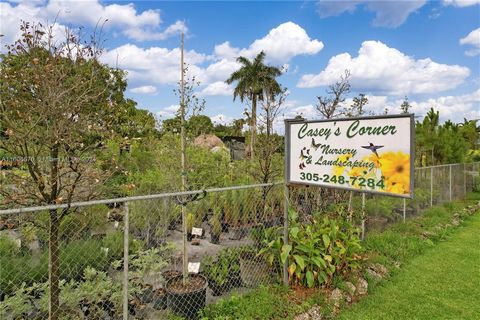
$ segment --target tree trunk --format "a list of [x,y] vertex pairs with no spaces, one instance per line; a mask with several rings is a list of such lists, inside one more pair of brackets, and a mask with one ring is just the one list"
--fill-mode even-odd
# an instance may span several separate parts
[[257,102],[257,98],[255,94],[253,94],[252,97],[252,111],[250,129],[251,140],[250,143],[250,159],[253,160],[254,158],[254,149],[256,137],[256,116]]
[[54,210],[50,210],[50,219],[49,242],[49,285],[50,289],[49,312],[49,319],[54,320],[58,319],[59,315],[59,299],[60,291],[59,287],[60,269],[59,235],[59,226],[60,222],[59,218],[57,214],[57,209]]

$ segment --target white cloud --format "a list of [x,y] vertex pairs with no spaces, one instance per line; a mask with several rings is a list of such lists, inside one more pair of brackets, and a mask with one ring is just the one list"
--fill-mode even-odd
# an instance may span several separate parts
[[156,94],[157,92],[157,88],[153,86],[149,85],[145,86],[136,87],[129,90],[133,93],[146,94]]
[[300,55],[313,55],[321,51],[324,46],[322,42],[315,39],[311,39],[303,28],[292,22],[286,22],[270,30],[263,38],[255,40],[248,48],[239,49],[231,46],[229,41],[216,46],[214,52],[219,58],[233,59],[239,56],[244,56],[248,58],[254,58],[260,51],[265,51],[267,61],[282,64],[286,63],[295,56]]
[[[432,107],[440,112],[440,116],[443,121],[449,119],[455,122],[462,121],[464,117],[469,119],[480,118],[480,89],[479,89],[471,93],[455,96],[442,96],[419,101],[409,100],[409,104],[413,107],[409,110],[422,118],[430,109]],[[399,98],[384,96],[367,95],[368,103],[365,108],[366,111],[371,111],[376,114],[382,114],[386,107],[388,109],[390,114],[397,114],[401,112],[400,107],[403,101],[403,98]],[[345,101],[345,105],[352,105],[352,99],[350,98]]]
[[471,6],[476,4],[480,4],[480,0],[443,0],[443,4],[447,6],[448,5],[450,5],[458,7],[464,7]]
[[168,27],[168,28],[161,32],[156,32],[148,30],[141,28],[133,28],[125,30],[125,34],[130,38],[134,39],[138,41],[155,40],[164,40],[172,36],[188,32],[188,29],[184,22],[180,21],[176,21],[176,22]]
[[407,1],[391,0],[378,1],[372,0],[358,0],[354,1],[350,0],[339,0],[335,1],[329,0],[320,0],[318,4],[318,9],[319,15],[323,18],[333,16],[337,16],[345,12],[352,13],[357,9],[357,6],[365,6],[367,10],[375,12],[376,16],[373,22],[374,26],[393,27],[397,27],[403,24],[409,16],[427,3],[427,0],[411,0]]
[[290,109],[285,113],[285,117],[286,119],[290,118],[294,118],[297,116],[302,116],[303,118],[312,119],[320,117],[318,112],[312,104],[307,104],[309,105],[304,105],[295,107]]
[[469,56],[475,56],[479,54],[480,54],[480,28],[479,28],[470,32],[467,36],[463,38],[459,41],[461,45],[470,45],[474,47],[472,49],[465,51],[465,54]]
[[210,84],[199,93],[203,96],[228,96],[232,95],[233,91],[231,87],[229,85],[222,81],[218,81]]
[[227,41],[223,43],[215,46],[214,51],[215,55],[221,58],[235,59],[239,54],[240,49],[232,47],[231,46],[229,41]]
[[[117,66],[128,71],[128,79],[134,82],[138,81],[162,84],[174,84],[178,82],[180,78],[180,48],[169,49],[156,47],[152,47],[148,49],[144,49],[132,44],[126,44],[105,53],[101,58],[103,62],[113,66]],[[204,54],[200,54],[192,50],[185,53],[185,61],[190,64],[189,71],[195,74],[201,75],[200,69],[196,65],[204,62],[207,58]]]
[[163,109],[157,112],[157,116],[158,115],[164,119],[172,118],[175,117],[180,107],[180,105],[170,105],[170,106]]
[[261,51],[265,51],[268,60],[279,63],[286,63],[293,57],[299,55],[313,55],[319,52],[324,46],[322,42],[315,39],[311,39],[303,28],[292,22],[286,22],[271,30],[265,37],[256,40],[250,45],[248,49],[244,49],[240,51],[240,55],[249,57],[253,57]]
[[233,119],[232,117],[224,115],[225,114],[217,114],[217,115],[210,117],[214,125],[218,124],[227,125],[231,123],[232,123]]
[[[98,24],[108,30],[118,30],[126,36],[132,39],[140,41],[149,40],[162,40],[179,33],[188,31],[185,23],[181,21],[177,21],[163,30],[161,30],[162,21],[160,15],[160,11],[150,9],[142,12],[138,12],[133,3],[125,4],[103,4],[98,0],[83,0],[79,1],[61,0],[52,0],[48,1],[23,1],[15,5],[4,2],[0,3],[0,18],[2,22],[0,25],[0,33],[6,36],[1,40],[11,44],[18,37],[19,33],[18,31],[21,20],[32,22],[41,22],[43,23],[56,21],[61,24],[77,26],[95,27]],[[104,20],[108,21],[103,25]]]
[[[202,85],[208,85],[204,90],[205,95],[231,94],[224,85],[218,84],[224,81],[241,66],[236,62],[236,58],[240,55],[252,58],[262,50],[266,51],[267,59],[286,65],[290,59],[297,55],[318,53],[324,46],[319,40],[312,40],[300,26],[291,22],[286,22],[273,29],[263,38],[256,40],[247,48],[240,49],[232,47],[228,41],[215,46],[213,55],[209,55],[198,53],[192,50],[185,53],[185,60],[189,67],[189,74],[195,75]],[[169,49],[159,47],[141,48],[132,44],[126,44],[104,53],[103,61],[113,66],[117,66],[128,71],[128,80],[135,82],[146,82],[162,84],[174,84],[179,80],[180,52],[179,48]],[[201,65],[206,62],[211,62],[207,65]]]
[[436,63],[429,58],[416,60],[405,54],[378,41],[364,41],[355,58],[344,52],[331,58],[326,68],[318,74],[307,74],[302,76],[297,87],[308,88],[329,85],[337,81],[340,75],[347,69],[351,71],[351,84],[354,89],[360,91],[370,91],[395,95],[408,95],[422,93],[435,93],[455,88],[462,83],[469,76],[470,72],[468,68],[456,65],[449,65]]
[[222,59],[212,63],[204,70],[202,70],[201,75],[207,84],[216,81],[225,81],[229,77],[231,73],[238,69],[241,66],[233,59],[222,58]]
[[422,116],[426,114],[431,107],[439,111],[442,120],[451,119],[454,121],[460,121],[465,117],[469,119],[480,118],[480,89],[478,89],[472,93],[456,96],[445,96],[434,98],[419,102],[413,101],[409,103],[413,106],[412,111]]

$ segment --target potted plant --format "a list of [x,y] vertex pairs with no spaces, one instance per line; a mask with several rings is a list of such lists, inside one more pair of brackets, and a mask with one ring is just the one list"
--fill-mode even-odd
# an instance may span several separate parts
[[239,255],[241,248],[227,248],[222,251],[219,256],[225,261],[228,267],[228,288],[236,287],[240,287],[242,284],[240,273]]
[[188,319],[196,319],[199,310],[205,307],[206,299],[206,291],[208,284],[207,278],[200,274],[189,274],[186,280],[182,275],[172,278],[166,283],[167,301],[167,306],[176,314],[184,317]]
[[211,243],[214,244],[218,244],[220,241],[220,237],[222,230],[222,226],[220,220],[220,216],[221,216],[219,211],[216,211],[210,220],[210,229]]
[[166,270],[162,272],[162,276],[165,281],[166,282],[172,278],[182,275],[182,272],[177,270]]
[[205,256],[202,260],[202,273],[207,277],[209,286],[212,290],[212,296],[218,296],[225,292],[229,290],[229,280],[228,282],[229,268],[228,261],[220,255],[215,260],[210,256]]
[[157,288],[157,289],[153,291],[153,308],[157,310],[163,310],[167,308],[167,294],[165,289],[163,288]]

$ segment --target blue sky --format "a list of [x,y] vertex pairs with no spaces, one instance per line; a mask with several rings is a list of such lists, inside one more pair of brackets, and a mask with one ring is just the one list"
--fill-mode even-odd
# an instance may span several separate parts
[[238,66],[234,59],[239,55],[252,57],[262,49],[267,52],[267,62],[287,69],[279,80],[290,91],[281,114],[287,118],[300,114],[309,118],[319,117],[315,110],[316,96],[324,94],[327,86],[337,80],[345,69],[350,69],[352,88],[347,105],[357,93],[365,93],[369,99],[369,110],[379,114],[387,107],[390,113],[397,113],[404,96],[408,97],[415,113],[423,116],[431,106],[439,109],[443,120],[448,119],[458,120],[480,118],[480,0],[406,1],[266,1],[258,2],[208,1],[105,1],[91,0],[75,1],[53,0],[5,1],[0,3],[0,33],[5,35],[1,42],[11,42],[16,36],[20,19],[32,21],[53,21],[57,15],[58,31],[63,26],[82,26],[89,30],[100,20],[109,19],[105,26],[105,47],[104,62],[127,70],[129,83],[127,95],[137,101],[139,106],[150,110],[164,119],[174,115],[178,102],[172,91],[179,76],[179,54],[180,32],[186,32],[186,61],[190,66],[190,72],[202,82],[197,92],[206,99],[205,113],[218,122],[226,122],[241,117],[245,105],[232,101],[231,88],[223,82]]

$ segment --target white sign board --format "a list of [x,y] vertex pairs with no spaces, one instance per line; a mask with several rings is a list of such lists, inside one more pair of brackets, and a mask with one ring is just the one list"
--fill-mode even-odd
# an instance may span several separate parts
[[192,227],[192,231],[191,234],[197,236],[202,236],[203,230],[202,232],[202,228],[200,228]]
[[200,262],[189,262],[188,265],[188,272],[191,273],[195,273],[195,274],[199,273],[200,267]]
[[330,120],[308,121],[301,119],[286,120],[286,179],[288,184],[304,184],[374,193],[378,193],[409,198],[413,197],[414,124],[414,114],[404,114],[391,116],[335,119]]

